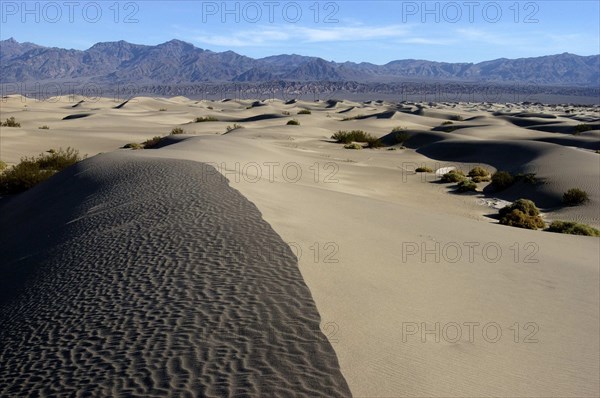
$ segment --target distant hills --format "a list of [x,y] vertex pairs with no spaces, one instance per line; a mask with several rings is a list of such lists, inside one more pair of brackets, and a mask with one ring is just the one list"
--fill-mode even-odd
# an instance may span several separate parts
[[390,62],[384,65],[348,62],[340,63],[332,62],[316,57],[296,55],[279,55],[256,59],[241,55],[232,51],[218,52],[201,49],[183,41],[173,40],[154,46],[133,44],[125,41],[97,43],[85,51],[41,46],[30,43],[20,43],[11,38],[0,42],[0,83],[74,80],[110,84],[142,83],[153,84],[224,83],[228,82],[253,83],[280,81],[296,81],[392,83],[404,80],[433,80],[463,82],[520,83],[547,85],[598,87],[600,83],[600,55],[580,56],[568,53],[531,58],[509,59],[504,58],[478,63],[449,63],[407,59]]

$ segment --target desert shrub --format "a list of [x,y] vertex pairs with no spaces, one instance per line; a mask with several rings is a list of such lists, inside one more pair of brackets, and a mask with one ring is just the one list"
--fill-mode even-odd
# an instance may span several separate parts
[[67,149],[51,150],[36,157],[26,158],[22,158],[20,163],[0,173],[0,194],[15,194],[26,190],[47,179],[56,173],[74,164],[82,159],[78,151],[69,147]]
[[351,149],[358,150],[362,149],[362,146],[360,144],[356,143],[345,144],[344,147],[346,149]]
[[380,139],[372,136],[370,136],[367,140],[367,147],[373,149],[377,148],[381,148],[383,145],[383,144]]
[[457,191],[460,192],[465,192],[476,191],[477,187],[477,185],[473,182],[469,180],[465,179],[463,180],[458,182]]
[[177,128],[173,128],[170,134],[173,135],[184,134],[185,132],[186,131],[179,127],[175,127]]
[[207,109],[211,110],[215,109],[211,106],[207,106]]
[[580,133],[592,130],[592,128],[590,125],[583,123],[585,124],[580,124],[575,126],[574,130],[574,134],[580,134]]
[[163,112],[168,110],[165,108],[161,108],[160,107],[159,111]]
[[394,140],[396,144],[400,144],[401,145],[410,138],[410,134],[403,130],[398,130],[400,131],[393,131],[394,133]]
[[518,174],[514,176],[515,180],[520,181],[533,185],[537,184],[538,180],[535,173],[518,173]]
[[589,198],[587,192],[577,188],[573,188],[566,191],[563,195],[563,203],[568,206],[577,206],[589,201]]
[[17,122],[14,116],[11,117],[6,119],[6,121],[0,124],[1,127],[21,127],[21,123]]
[[7,168],[8,167],[6,163],[5,162],[0,160],[0,172],[1,172]]
[[300,122],[298,120],[294,119],[290,120],[285,124],[288,125],[292,125],[299,126],[300,124]]
[[454,123],[451,121],[445,121],[440,125],[444,126],[447,125],[451,125]]
[[369,134],[361,130],[354,130],[350,131],[339,131],[334,134],[331,138],[335,140],[339,143],[347,144],[353,142],[366,142],[373,137]]
[[288,111],[282,111],[282,114],[286,116],[288,116],[292,114]]
[[551,232],[567,234],[589,236],[600,236],[600,231],[597,229],[587,225],[574,222],[560,221],[553,221],[550,225],[547,231]]
[[476,183],[486,182],[490,182],[491,180],[491,176],[488,175],[488,176],[481,177],[479,176],[472,177],[471,180]]
[[124,149],[130,149],[137,150],[142,149],[145,147],[141,144],[137,143],[129,143],[123,146]]
[[415,172],[420,173],[431,173],[434,171],[431,168],[427,167],[418,167],[415,171]]
[[48,127],[50,126],[44,125],[39,127],[38,128],[38,129],[47,130],[51,129]]
[[226,128],[226,132],[229,132],[233,130],[238,129],[245,128],[242,125],[235,123],[234,122],[233,126],[228,125]]
[[479,166],[478,166],[471,169],[468,174],[469,177],[485,177],[491,174],[484,168]]
[[218,121],[218,119],[212,116],[207,116],[205,117],[196,117],[194,121],[196,123],[207,122],[211,122]]
[[311,113],[311,111],[307,109],[303,109],[298,112],[298,115],[310,115]]
[[492,183],[496,190],[500,191],[505,189],[512,185],[515,181],[513,175],[508,172],[504,171],[498,171],[492,175],[491,179]]
[[403,132],[406,131],[406,128],[399,126],[395,127],[392,130],[393,133]]
[[143,142],[142,145],[144,148],[145,149],[151,149],[157,146],[158,144],[162,139],[162,137],[160,136],[156,136]]
[[540,215],[539,210],[533,201],[525,199],[518,199],[514,203],[499,210],[500,220],[500,224],[522,228],[529,229],[534,229],[544,228],[545,224]]
[[453,115],[451,118],[451,120],[458,121],[462,121],[465,119],[460,115]]
[[444,183],[456,183],[462,181],[466,179],[463,172],[459,170],[452,170],[444,174],[441,178],[441,182]]

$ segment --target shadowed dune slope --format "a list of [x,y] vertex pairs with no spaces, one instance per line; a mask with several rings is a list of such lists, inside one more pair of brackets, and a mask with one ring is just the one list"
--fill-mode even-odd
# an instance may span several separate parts
[[351,395],[332,347],[319,329],[320,317],[291,250],[262,218],[257,208],[234,189],[210,166],[192,161],[149,158],[142,153],[117,152],[88,159],[2,205],[0,209],[0,359],[0,396],[207,396],[274,396],[347,397]]

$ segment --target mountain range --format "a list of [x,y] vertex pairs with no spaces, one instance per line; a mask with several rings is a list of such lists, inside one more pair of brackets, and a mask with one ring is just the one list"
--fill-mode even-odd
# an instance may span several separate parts
[[31,43],[20,43],[11,38],[0,42],[0,83],[74,80],[110,84],[142,83],[151,84],[169,84],[242,82],[247,83],[278,81],[382,82],[387,83],[405,80],[431,80],[469,82],[515,83],[595,87],[600,86],[600,55],[583,56],[567,53],[530,58],[510,59],[503,58],[479,63],[449,63],[410,59],[393,61],[384,65],[348,62],[339,63],[327,61],[322,58],[298,55],[278,55],[257,59],[238,54],[232,51],[218,52],[198,48],[191,44],[178,40],[172,40],[155,46],[134,44],[123,41],[97,43],[85,51],[42,46]]

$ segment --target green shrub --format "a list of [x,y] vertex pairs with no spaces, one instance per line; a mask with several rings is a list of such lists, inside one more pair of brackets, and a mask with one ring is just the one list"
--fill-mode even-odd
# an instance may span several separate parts
[[465,119],[460,115],[453,115],[451,118],[451,120],[458,121],[462,121]]
[[538,180],[535,173],[518,173],[518,174],[514,176],[515,180],[518,181],[522,181],[529,184],[534,185],[538,183]]
[[151,149],[157,146],[158,144],[162,139],[162,137],[160,136],[156,136],[143,142],[142,145],[144,148],[145,149]]
[[358,150],[362,149],[362,146],[360,144],[356,143],[345,144],[344,147],[346,149],[351,149]]
[[405,132],[406,130],[406,128],[399,126],[395,127],[392,130],[393,133]]
[[346,144],[353,142],[369,142],[367,141],[373,137],[371,135],[361,130],[353,130],[349,132],[345,131],[339,131],[332,135],[332,139],[336,140],[336,142]]
[[491,176],[488,175],[488,176],[481,177],[479,176],[472,177],[471,180],[476,183],[486,182],[490,182],[491,180]]
[[410,134],[403,130],[399,130],[401,131],[392,131],[396,134],[394,134],[394,138],[395,144],[398,144],[403,145],[405,141],[406,141],[410,138]]
[[137,150],[142,149],[145,147],[141,144],[137,143],[129,143],[123,146],[124,149],[130,149]]
[[211,122],[218,121],[218,119],[214,117],[210,116],[205,116],[207,117],[196,117],[194,121],[196,123],[207,122]]
[[160,108],[159,111],[164,112],[162,111],[167,111],[167,109],[165,108]]
[[431,168],[427,167],[418,167],[415,171],[415,172],[420,173],[431,173],[434,171]]
[[451,125],[454,123],[451,121],[445,121],[440,125],[444,126],[447,125]]
[[444,174],[441,178],[441,182],[444,183],[456,183],[467,179],[465,177],[463,172],[459,170],[452,170]]
[[5,122],[1,123],[0,124],[1,127],[21,127],[21,125],[20,123],[16,121],[15,117],[13,116],[14,117],[7,118]]
[[45,125],[38,127],[38,129],[48,130],[50,129],[49,126]]
[[500,220],[500,224],[522,228],[529,229],[534,229],[544,228],[545,224],[540,215],[539,210],[531,200],[523,199],[518,199],[514,203],[499,210]]
[[515,179],[511,173],[504,171],[499,171],[494,173],[491,178],[492,184],[496,190],[500,191],[505,189],[509,187],[515,183]]
[[207,109],[211,110],[215,109],[211,106],[207,106]]
[[572,188],[563,194],[563,203],[568,206],[577,206],[583,204],[589,200],[587,192],[577,188]]
[[383,144],[380,139],[372,136],[368,138],[367,143],[367,147],[373,149],[377,148],[381,148],[383,145]]
[[574,134],[576,135],[581,133],[584,132],[592,130],[592,128],[590,125],[586,124],[580,124],[574,127]]
[[298,112],[298,115],[310,115],[311,113],[311,111],[307,109],[303,109]]
[[477,185],[473,182],[469,180],[465,179],[463,180],[458,182],[457,191],[459,192],[463,192],[476,191],[477,187]]
[[468,174],[469,177],[485,177],[491,174],[484,168],[478,166],[471,169]]
[[170,134],[173,135],[184,134],[185,132],[186,131],[179,127],[175,127],[177,128],[173,128]]
[[22,158],[20,163],[0,173],[0,194],[15,194],[26,190],[47,179],[56,173],[74,164],[82,159],[78,151],[69,147],[67,149],[51,150],[36,157],[28,158]]
[[560,221],[553,221],[547,230],[547,231],[551,232],[567,234],[589,236],[600,236],[600,231],[597,229],[587,225],[574,222]]
[[285,124],[288,125],[292,125],[299,126],[300,124],[300,122],[298,120],[294,119],[290,120]]
[[5,162],[0,160],[0,172],[1,172],[7,168],[8,167],[6,163]]

